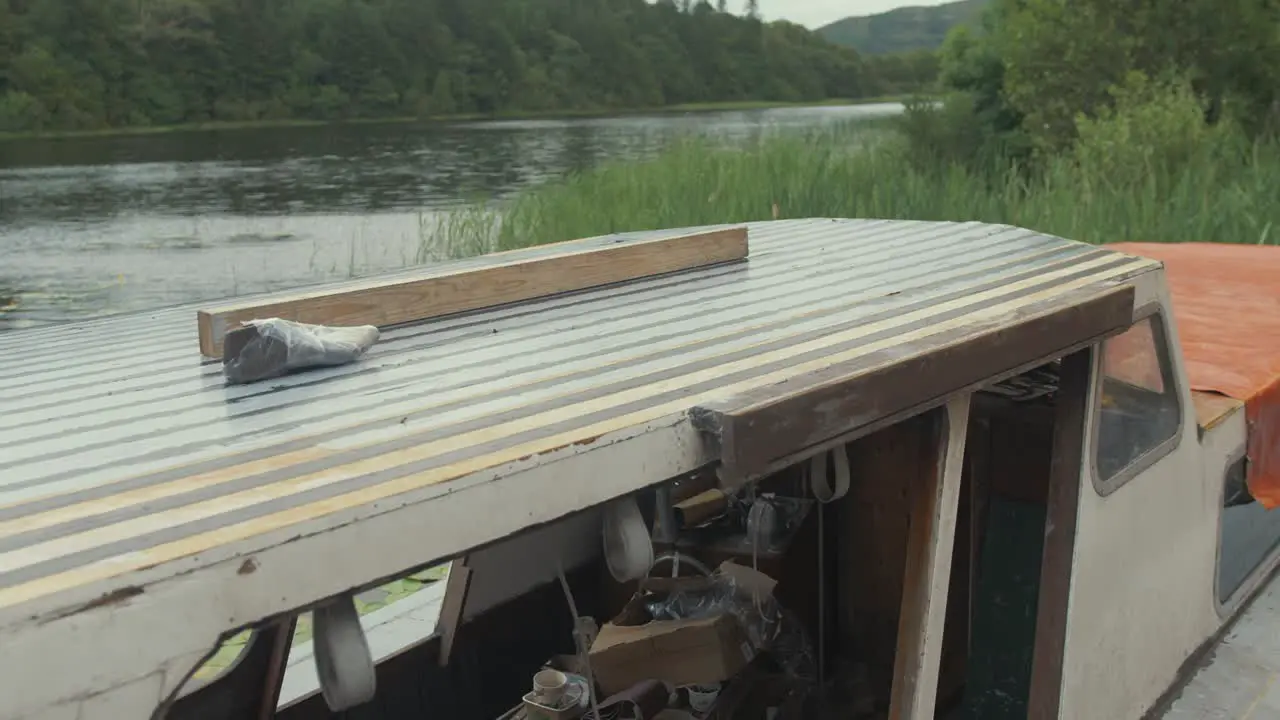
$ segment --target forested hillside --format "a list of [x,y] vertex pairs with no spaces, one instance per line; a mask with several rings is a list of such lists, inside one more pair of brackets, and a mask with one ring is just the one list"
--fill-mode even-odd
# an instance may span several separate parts
[[975,20],[990,0],[961,0],[932,7],[904,7],[869,16],[849,17],[820,28],[817,32],[832,42],[850,47],[869,55],[937,50],[942,44],[951,28]]
[[360,118],[644,108],[683,103],[754,100],[799,101],[860,97],[898,91],[915,81],[898,76],[915,70],[895,66],[882,78],[851,49],[838,47],[796,24],[759,22],[751,0],[732,8],[689,0],[431,0],[0,0],[0,131],[68,130],[217,121]]

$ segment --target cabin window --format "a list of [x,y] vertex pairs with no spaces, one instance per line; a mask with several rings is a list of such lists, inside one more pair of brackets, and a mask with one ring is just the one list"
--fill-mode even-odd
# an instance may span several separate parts
[[1217,595],[1219,603],[1226,603],[1233,598],[1250,578],[1264,566],[1280,544],[1280,513],[1269,511],[1253,499],[1248,490],[1247,479],[1248,459],[1242,456],[1228,466],[1224,478],[1223,508],[1220,526],[1220,539],[1217,572]]
[[1156,314],[1140,321],[1124,333],[1104,342],[1101,363],[1102,382],[1096,427],[1095,466],[1098,480],[1109,493],[1142,468],[1159,458],[1175,446],[1181,422],[1181,409],[1161,315]]

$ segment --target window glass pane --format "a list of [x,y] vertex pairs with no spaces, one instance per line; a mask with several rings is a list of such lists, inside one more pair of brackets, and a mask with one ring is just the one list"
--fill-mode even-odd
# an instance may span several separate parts
[[1226,474],[1224,493],[1224,508],[1220,528],[1220,544],[1217,591],[1219,602],[1226,602],[1256,569],[1263,564],[1280,543],[1280,513],[1267,510],[1248,495],[1246,480],[1247,462],[1242,458],[1229,467]]
[[1152,319],[1148,319],[1107,342],[1103,358],[1103,376],[1157,393],[1162,393],[1165,387],[1162,375],[1162,367]]
[[1106,341],[1103,346],[1102,367],[1103,379],[1100,415],[1098,419],[1097,466],[1101,481],[1106,482],[1143,456],[1174,436],[1178,429],[1180,414],[1179,401],[1171,375],[1171,362],[1161,325],[1155,316],[1140,322],[1121,335]]

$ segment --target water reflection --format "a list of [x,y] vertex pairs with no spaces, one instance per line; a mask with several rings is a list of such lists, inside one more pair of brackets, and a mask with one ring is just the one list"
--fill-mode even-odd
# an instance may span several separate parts
[[695,134],[740,138],[779,128],[802,128],[899,112],[900,105],[883,105],[564,120],[503,121],[447,125],[377,124],[180,133],[144,136],[0,142],[0,329],[275,289],[404,267],[420,256],[424,237],[440,213],[474,198],[503,198],[525,187],[609,160],[645,157],[681,135]]

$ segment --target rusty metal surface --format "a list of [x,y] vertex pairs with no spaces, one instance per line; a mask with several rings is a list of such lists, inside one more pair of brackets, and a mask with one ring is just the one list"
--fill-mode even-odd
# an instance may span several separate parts
[[1249,485],[1253,496],[1269,509],[1280,506],[1280,248],[1269,246],[1198,243],[1174,244],[1148,243],[1119,243],[1107,247],[1164,262],[1180,343],[1192,390],[1218,393],[1244,402],[1249,423]]
[[292,516],[322,520],[338,510],[375,505],[419,481],[449,482],[516,448],[564,437],[589,444],[603,422],[625,427],[715,398],[734,388],[750,389],[881,348],[909,347],[911,354],[929,354],[932,327],[990,329],[992,322],[1056,300],[1068,306],[1080,290],[1110,288],[1156,264],[1101,249],[1011,227],[927,222],[806,220],[752,225],[750,261],[471,313],[390,330],[360,362],[246,386],[226,386],[217,363],[201,361],[193,307],[0,334],[0,620],[29,604],[56,608],[68,598],[128,589],[132,572],[155,569],[158,557],[181,557],[189,573],[232,527],[288,529]]

